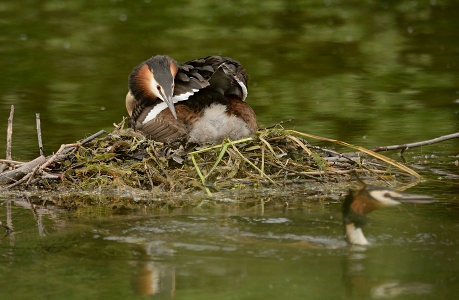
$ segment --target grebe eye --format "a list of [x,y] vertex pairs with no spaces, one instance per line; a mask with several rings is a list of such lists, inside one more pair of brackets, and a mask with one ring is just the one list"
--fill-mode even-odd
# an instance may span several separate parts
[[383,196],[387,198],[391,196],[390,195],[389,193],[385,193]]
[[157,85],[157,90],[160,91],[161,91],[161,89],[160,85]]

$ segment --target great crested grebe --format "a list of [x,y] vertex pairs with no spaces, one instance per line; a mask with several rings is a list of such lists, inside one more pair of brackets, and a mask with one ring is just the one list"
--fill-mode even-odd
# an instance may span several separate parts
[[255,133],[257,126],[256,116],[253,110],[246,102],[248,77],[240,63],[228,57],[212,56],[192,60],[180,65],[173,59],[167,56],[157,55],[143,62],[133,70],[129,77],[129,91],[126,97],[126,107],[130,117],[130,126],[152,139],[163,142],[184,141],[202,144],[213,144],[221,142],[225,138],[235,140],[251,136]]
[[360,182],[360,188],[356,190],[350,190],[344,200],[342,207],[343,223],[345,230],[346,239],[350,244],[361,245],[368,245],[369,243],[363,233],[362,228],[367,222],[365,215],[376,209],[384,207],[395,206],[404,203],[416,203],[420,204],[433,202],[430,200],[420,200],[423,199],[431,199],[430,196],[421,195],[403,194],[395,191],[388,188],[369,186],[362,182]]

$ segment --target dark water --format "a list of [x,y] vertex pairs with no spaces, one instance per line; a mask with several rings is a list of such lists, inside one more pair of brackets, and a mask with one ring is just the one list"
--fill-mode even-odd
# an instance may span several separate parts
[[[295,118],[287,127],[368,147],[419,141],[459,131],[459,107],[459,5],[457,1],[249,1],[33,1],[0,1],[0,135],[5,134],[10,105],[15,104],[13,159],[26,160],[38,155],[35,128],[35,113],[40,113],[46,155],[52,153],[63,143],[73,142],[121,120],[125,113],[124,98],[127,88],[127,77],[133,67],[154,54],[168,54],[180,62],[212,54],[233,57],[242,63],[250,76],[248,101],[257,113],[260,125],[269,125],[291,118]],[[433,195],[438,202],[430,205],[407,206],[373,213],[366,233],[374,245],[364,250],[347,247],[342,237],[339,203],[331,199],[305,199],[304,205],[287,210],[258,206],[252,209],[150,211],[116,214],[102,210],[65,212],[41,208],[29,209],[26,200],[12,199],[9,218],[6,201],[0,203],[0,219],[5,225],[9,219],[16,231],[0,240],[0,299],[134,299],[148,293],[152,298],[221,299],[454,299],[458,293],[458,156],[459,143],[455,140],[406,151],[406,163],[423,174],[426,179],[408,192]],[[0,154],[5,152],[5,139],[0,137]]]
[[[240,61],[250,76],[248,102],[253,106],[261,125],[269,125],[294,117],[291,127],[311,133],[348,141],[364,146],[373,146],[422,140],[458,131],[459,79],[458,73],[459,41],[457,37],[459,6],[456,1],[332,1],[263,1],[262,5],[257,1],[137,1],[21,1],[0,2],[0,67],[2,74],[0,85],[0,123],[0,133],[4,133],[11,103],[16,105],[13,156],[18,159],[30,158],[37,154],[35,126],[35,113],[41,113],[45,152],[50,153],[63,143],[70,143],[119,121],[125,115],[124,98],[127,91],[127,77],[133,67],[149,57],[158,53],[167,54],[181,62],[211,54],[230,56]],[[4,143],[0,143],[0,153],[4,151]]]
[[[457,246],[459,242],[458,205],[449,199],[438,198],[438,202],[431,205],[412,205],[373,213],[366,233],[373,246],[363,248],[347,246],[342,235],[340,205],[329,201],[322,203],[311,201],[307,206],[286,210],[271,208],[209,210],[196,208],[170,211],[133,212],[129,214],[115,214],[99,209],[82,212],[66,213],[37,207],[32,211],[25,200],[11,203],[11,218],[15,233],[4,237],[0,242],[0,297],[5,299],[142,299],[147,295],[157,299],[428,299],[455,299],[458,291],[458,275]],[[7,220],[5,202],[0,209],[2,220]]]

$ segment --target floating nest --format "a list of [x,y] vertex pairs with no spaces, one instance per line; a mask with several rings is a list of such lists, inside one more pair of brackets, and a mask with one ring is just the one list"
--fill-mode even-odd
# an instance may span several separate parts
[[[281,124],[258,131],[254,137],[236,141],[225,141],[220,145],[208,147],[178,143],[166,144],[153,141],[130,129],[124,129],[124,120],[110,133],[102,131],[78,143],[63,145],[53,156],[41,156],[30,162],[2,161],[9,168],[0,174],[0,188],[4,190],[3,195],[25,195],[35,202],[50,202],[59,206],[100,205],[115,207],[135,207],[141,205],[168,205],[173,207],[204,204],[209,199],[217,199],[222,202],[245,198],[255,202],[277,195],[281,198],[291,197],[291,192],[301,190],[301,194],[317,195],[334,189],[342,192],[348,188],[351,175],[357,173],[371,181],[382,181],[394,185],[401,181],[406,182],[420,177],[417,173],[387,157],[361,147],[292,130],[284,129]],[[310,144],[307,140],[320,140],[340,144],[357,151],[345,154],[326,148]]]

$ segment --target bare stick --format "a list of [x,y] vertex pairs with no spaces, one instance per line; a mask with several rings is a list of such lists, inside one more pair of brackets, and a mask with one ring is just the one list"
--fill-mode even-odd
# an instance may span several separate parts
[[372,151],[376,152],[392,150],[401,149],[405,150],[411,148],[432,144],[455,138],[459,138],[459,132],[442,136],[432,139],[413,143],[397,145],[383,146],[372,149]]
[[[360,169],[351,169],[347,170],[343,170],[323,171],[319,171],[301,172],[298,174],[309,175],[313,175],[332,174],[347,174],[355,172],[363,173],[367,172],[371,172],[375,173],[384,174],[389,173],[385,170],[380,170],[374,169],[376,170]],[[408,174],[404,173],[391,171],[390,173],[392,174],[396,174],[400,175],[409,176]]]
[[15,181],[23,177],[33,171],[36,167],[41,165],[46,162],[46,158],[44,156],[40,156],[35,159],[29,162],[25,163],[18,168],[14,170],[8,171],[1,174],[0,175],[0,185],[5,184],[7,184]]
[[[30,184],[30,183],[35,175],[37,173],[41,172],[47,167],[61,154],[63,150],[69,147],[78,147],[82,144],[77,143],[79,144],[63,144],[56,153],[51,156],[45,159],[42,155],[38,158],[43,158],[40,162],[40,163],[35,165],[33,169],[26,174],[21,179],[6,187],[8,189],[9,189],[22,183],[26,181],[26,185]],[[21,168],[17,169],[18,170]]]
[[74,149],[81,146],[81,143],[76,143],[74,144],[62,144],[58,151],[48,159],[47,160],[45,163],[40,166],[38,171],[41,171],[50,165],[64,150],[65,149],[70,147],[73,149]]
[[82,140],[80,143],[82,145],[92,140],[105,133],[107,132],[105,130],[101,130],[96,133]]
[[37,133],[39,148],[40,155],[43,156],[43,149],[42,138],[41,131],[40,118],[40,114],[38,113],[36,113],[36,125]]
[[8,164],[13,165],[20,165],[25,163],[26,162],[18,161],[4,159],[0,159],[0,163]]
[[[23,177],[17,181],[12,184],[5,187],[7,189],[9,189],[18,185],[21,184],[27,180],[31,179],[36,172],[40,165],[38,165],[29,173],[28,173]],[[42,155],[41,157],[43,157]]]
[[12,135],[13,130],[12,126],[13,124],[14,110],[14,105],[11,105],[10,115],[8,119],[7,139],[6,158],[7,160],[11,160],[11,153]]
[[294,119],[286,119],[288,120],[284,120],[277,123],[273,125],[263,128],[262,127],[262,131],[264,129],[269,129],[274,128],[278,126],[282,126],[280,125],[294,121]]
[[[82,144],[76,143],[78,144],[63,144],[55,154],[51,156],[46,158],[43,156],[41,156],[32,161],[25,164],[19,168],[12,171],[6,172],[0,175],[0,184],[4,184],[14,182],[14,183],[5,188],[10,188],[22,183],[27,180],[27,184],[31,182],[36,173],[42,171],[52,163],[61,154],[63,150],[70,147],[75,148],[80,146]],[[15,180],[19,180],[15,182]]]
[[266,162],[264,163],[274,167],[287,171],[293,173],[297,174],[302,175],[309,178],[318,181],[323,182],[325,181],[320,178],[317,178],[311,175],[305,174],[302,172],[291,169],[286,168],[276,164],[272,163],[268,161],[264,161]]
[[[6,160],[11,160],[11,153],[12,133],[12,129],[14,113],[14,105],[11,105],[10,115],[9,116],[8,121],[7,136],[6,155]],[[2,164],[0,167],[0,173],[1,173],[6,169],[8,165],[6,164]]]
[[[105,130],[101,130],[96,133],[84,139],[79,143],[76,145],[80,146],[85,144],[101,135],[106,133],[106,131]],[[68,148],[64,151],[62,151],[62,154],[65,154],[74,150],[74,147],[70,148]]]

